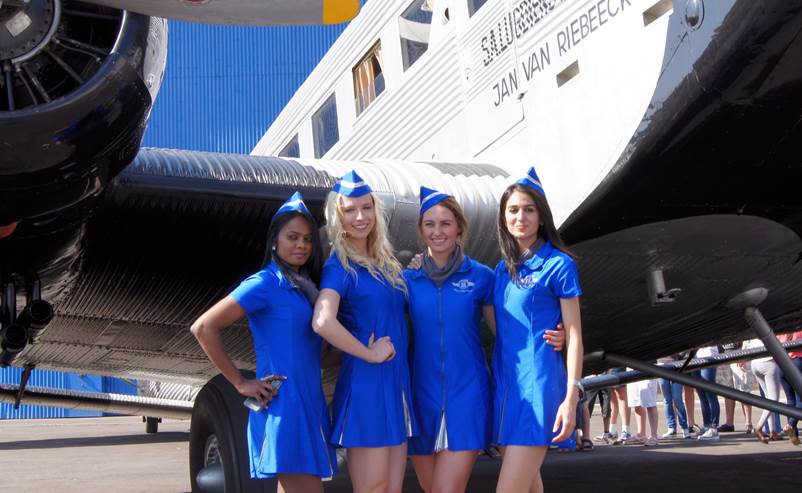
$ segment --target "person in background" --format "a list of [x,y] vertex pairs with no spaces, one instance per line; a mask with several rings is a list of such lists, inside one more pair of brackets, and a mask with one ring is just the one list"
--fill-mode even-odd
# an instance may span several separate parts
[[[741,361],[729,364],[729,370],[731,381],[723,384],[729,385],[739,391],[751,393],[757,384],[754,376],[752,372],[746,369],[746,362]],[[719,432],[730,432],[735,431],[734,420],[735,422],[735,401],[725,398],[725,424],[719,426]],[[744,420],[744,429],[746,434],[752,435],[754,430],[752,422],[752,406],[742,402],[741,407]],[[743,344],[737,344],[733,350],[743,348]],[[729,350],[725,345],[725,352]]]
[[[613,415],[612,394],[612,389],[608,388],[603,388],[586,392],[588,405],[588,417],[592,416],[596,401],[598,400],[603,421],[603,433],[593,438],[594,441],[610,443],[616,438],[612,436],[610,429],[611,427],[611,419]],[[616,419],[617,417],[617,401],[616,403]]]
[[[802,396],[794,390],[790,382],[786,377],[781,368],[780,370],[780,382],[783,387],[787,397],[787,405],[795,407],[802,408]],[[793,445],[800,445],[799,431],[797,427],[798,423],[798,419],[793,417],[789,417],[787,423],[783,429]],[[802,350],[796,350],[788,353],[792,361],[798,370],[802,373]],[[794,340],[802,340],[802,331],[797,331],[790,334],[782,334],[777,337],[781,342],[785,342]]]
[[[199,317],[192,325],[191,330],[205,352],[225,377],[243,396],[255,399],[262,409],[249,411],[247,434],[251,477],[257,479],[278,477],[278,492],[323,492],[321,478],[333,477],[338,472],[334,449],[326,442],[332,427],[321,384],[321,339],[311,329],[312,309],[318,295],[317,283],[319,279],[322,261],[322,248],[316,223],[306,207],[300,194],[296,192],[274,215],[267,233],[266,254],[263,269],[244,280],[237,288]],[[244,378],[225,351],[221,335],[223,330],[247,314],[256,358],[256,380]],[[273,388],[275,380],[282,383],[280,395]]]
[[[627,388],[625,384],[611,388],[611,406],[612,404],[611,416],[610,435],[614,445],[626,444],[632,437],[629,428],[631,420],[631,409],[628,404]],[[623,367],[617,367],[610,370],[611,373],[623,373],[627,369]],[[621,433],[617,433],[616,426],[618,416],[620,416],[622,424]]]
[[[698,440],[719,440],[719,435],[718,428],[720,416],[720,407],[717,394],[710,392],[697,389],[697,393],[699,397],[702,411],[704,430],[702,434],[698,436]],[[698,349],[696,355],[699,358],[707,358],[717,356],[719,351],[717,346],[706,346]],[[702,379],[712,383],[716,383],[717,367],[710,367],[701,369],[700,376]]]
[[[773,400],[778,400],[780,387],[779,376],[779,367],[771,356],[761,358],[753,359],[750,364],[752,370],[766,398]],[[763,410],[754,430],[754,434],[757,439],[763,443],[767,443],[773,437],[777,438],[777,428],[773,419],[769,419],[772,413],[767,410]],[[745,342],[745,349],[760,348],[764,347],[763,342],[758,339],[752,339]],[[763,427],[766,423],[768,426],[769,434],[764,434]]]
[[[507,188],[501,196],[498,220],[498,235],[502,259],[495,271],[494,300],[497,333],[493,359],[493,386],[494,412],[492,441],[500,446],[503,459],[496,492],[543,491],[540,469],[549,445],[573,438],[577,404],[581,390],[580,382],[583,352],[579,300],[581,293],[575,262],[559,236],[542,186],[533,167],[526,176]],[[542,338],[544,331],[555,327],[561,320],[566,332],[567,363]]]
[[406,462],[407,439],[417,434],[410,385],[407,352],[408,336],[405,314],[406,285],[387,235],[386,220],[380,199],[372,193],[370,186],[353,170],[335,184],[327,199],[325,211],[329,238],[333,246],[331,255],[324,265],[321,281],[321,290],[312,320],[312,328],[331,344],[344,352],[332,404],[334,420],[330,443],[347,449],[348,466],[353,488],[357,493],[374,492],[401,493]]
[[[626,444],[643,444],[647,446],[654,446],[658,445],[657,431],[659,422],[659,418],[657,408],[657,381],[653,379],[629,383],[627,385],[628,406],[633,409],[637,417],[637,434]],[[648,417],[649,435],[646,434],[646,423]]]
[[[666,379],[660,379],[660,386],[663,395],[667,425],[667,432],[662,435],[663,438],[672,438],[676,436],[681,432],[684,439],[690,439],[691,437],[687,420],[687,415],[684,403],[682,397],[682,384]],[[677,355],[657,361],[660,362],[673,362],[679,359]]]

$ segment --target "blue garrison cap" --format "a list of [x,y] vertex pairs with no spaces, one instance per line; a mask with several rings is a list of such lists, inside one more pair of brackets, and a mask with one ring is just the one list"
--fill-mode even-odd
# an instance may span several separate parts
[[372,192],[372,190],[368,184],[353,170],[351,170],[342,177],[339,182],[336,183],[332,189],[332,191],[344,196],[353,198],[362,196]]
[[442,192],[422,186],[420,188],[420,215],[422,215],[433,206],[451,196]]
[[303,197],[300,193],[296,191],[276,212],[273,216],[273,218],[283,213],[294,211],[298,211],[311,216],[310,212],[303,201]]
[[536,172],[534,167],[530,167],[527,173],[527,175],[515,182],[517,183],[531,188],[538,192],[545,197],[546,195],[539,178]]

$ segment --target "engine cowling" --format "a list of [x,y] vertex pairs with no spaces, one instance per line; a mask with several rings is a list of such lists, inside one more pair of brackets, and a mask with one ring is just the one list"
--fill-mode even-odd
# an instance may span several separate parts
[[108,181],[133,160],[139,148],[153,102],[160,86],[165,66],[167,28],[164,20],[69,0],[6,1],[0,3],[0,226],[55,216],[100,192]]

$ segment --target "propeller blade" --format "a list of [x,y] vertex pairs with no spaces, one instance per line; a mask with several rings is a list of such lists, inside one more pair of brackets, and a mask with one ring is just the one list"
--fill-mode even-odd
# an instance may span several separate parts
[[345,22],[356,16],[360,9],[360,0],[82,0],[88,3],[92,3],[152,16],[200,23],[234,25],[300,25],[333,24]]

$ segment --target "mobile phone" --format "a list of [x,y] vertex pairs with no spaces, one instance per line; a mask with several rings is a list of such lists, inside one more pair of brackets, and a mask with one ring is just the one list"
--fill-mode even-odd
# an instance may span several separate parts
[[[271,387],[274,391],[279,389],[283,383],[287,378],[283,376],[273,375],[269,375],[259,379],[269,383]],[[243,401],[243,405],[248,408],[254,411],[254,412],[258,412],[267,406],[263,407],[261,401],[250,397],[248,397]]]

